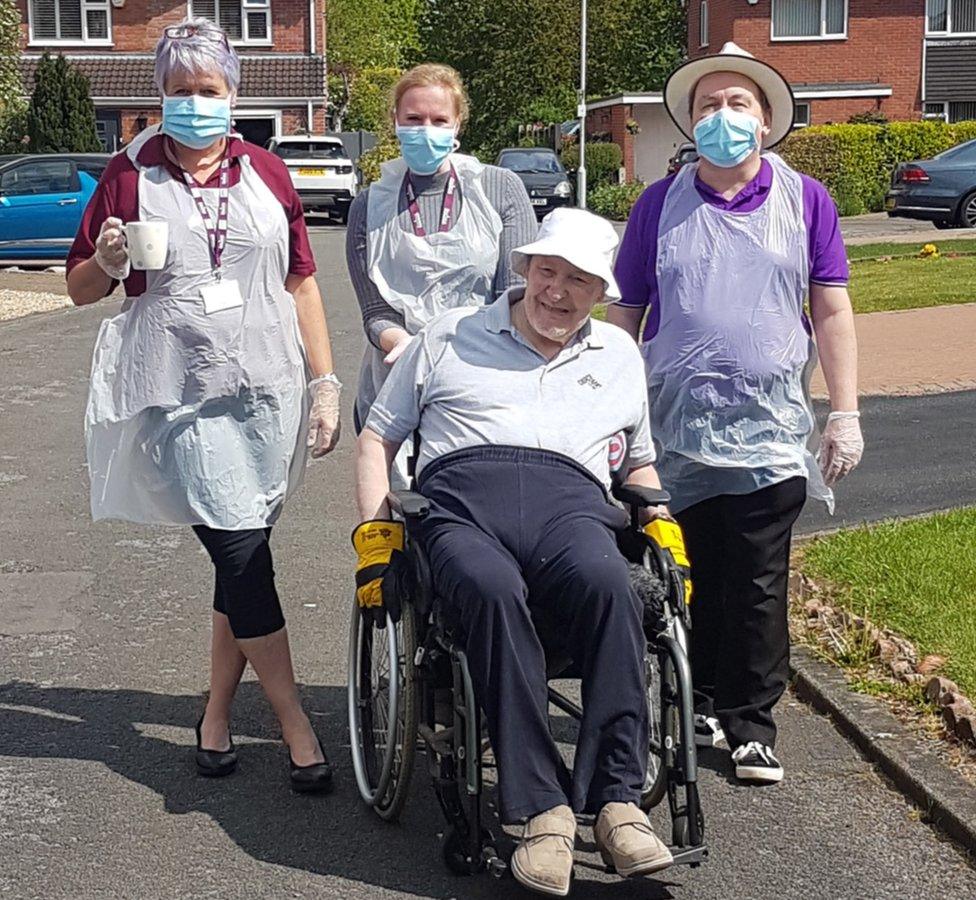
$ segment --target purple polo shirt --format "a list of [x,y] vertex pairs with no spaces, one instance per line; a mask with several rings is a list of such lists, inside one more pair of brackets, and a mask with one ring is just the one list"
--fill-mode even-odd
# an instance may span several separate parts
[[[619,305],[637,308],[651,307],[645,326],[643,340],[650,340],[657,332],[660,321],[659,295],[656,272],[657,246],[661,216],[666,194],[676,175],[672,175],[649,186],[642,194],[633,207],[616,260],[614,273],[622,295]],[[847,257],[840,230],[837,208],[824,185],[801,172],[803,214],[809,243],[810,281],[822,285],[847,285],[849,278]],[[772,165],[763,158],[758,175],[731,200],[727,200],[695,176],[695,186],[703,200],[720,209],[736,213],[749,213],[760,207],[768,195],[774,176]]]

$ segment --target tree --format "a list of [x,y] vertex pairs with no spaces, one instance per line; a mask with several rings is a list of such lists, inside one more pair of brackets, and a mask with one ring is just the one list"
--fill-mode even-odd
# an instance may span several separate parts
[[20,12],[13,0],[0,0],[0,153],[13,152],[21,148],[21,139],[25,132],[26,123],[24,117],[26,107],[19,72],[19,28],[21,20]]
[[400,75],[400,69],[385,67],[370,67],[362,70],[351,83],[349,94],[349,101],[344,124],[348,130],[360,130],[378,133],[390,127],[390,98],[394,87]]
[[402,67],[418,51],[417,16],[422,0],[328,0],[327,21],[327,38],[329,67],[332,72],[345,72],[353,76],[363,69],[371,67]]
[[[518,124],[539,119],[554,121],[573,117],[579,80],[580,0],[426,0],[419,24],[420,42],[427,58],[451,64],[461,72],[471,97],[472,113],[466,145],[492,152],[514,138]],[[680,0],[590,0],[588,21],[588,93],[591,97],[615,92],[659,89],[682,55],[685,37],[684,10]]]
[[59,55],[53,58],[46,52],[39,62],[34,76],[35,86],[27,112],[27,132],[29,136],[29,149],[33,152],[97,152],[103,149],[96,132],[94,107],[90,98],[88,79]]

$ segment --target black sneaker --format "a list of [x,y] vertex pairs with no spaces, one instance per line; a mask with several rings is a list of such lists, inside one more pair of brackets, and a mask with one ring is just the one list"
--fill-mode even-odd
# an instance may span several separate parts
[[768,783],[778,783],[785,777],[783,767],[775,757],[771,748],[756,741],[752,741],[736,748],[732,754],[732,759],[735,764],[735,776],[741,780]]
[[708,748],[717,746],[725,741],[725,735],[717,718],[700,714],[695,714],[695,746]]

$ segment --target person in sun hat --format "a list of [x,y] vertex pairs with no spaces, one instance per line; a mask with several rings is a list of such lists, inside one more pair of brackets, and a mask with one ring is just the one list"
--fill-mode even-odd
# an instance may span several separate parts
[[[394,551],[403,549],[403,525],[392,521],[386,500],[391,466],[400,444],[418,432],[417,488],[431,503],[430,513],[410,532],[427,550],[436,593],[467,657],[478,702],[484,710],[498,768],[500,813],[505,824],[526,821],[523,839],[513,857],[513,873],[523,886],[562,897],[570,890],[577,811],[596,814],[596,845],[621,875],[643,875],[669,866],[673,858],[637,805],[645,778],[648,732],[641,607],[614,534],[627,526],[627,513],[609,502],[611,440],[622,431],[629,444],[629,483],[657,488],[642,361],[633,341],[619,329],[589,317],[596,304],[620,297],[611,267],[618,237],[609,222],[581,209],[558,209],[545,217],[536,241],[511,251],[511,265],[527,282],[509,290],[490,306],[449,310],[431,321],[393,367],[367,417],[357,448],[357,498],[362,522],[356,530],[358,600],[363,607],[380,606],[382,582]],[[566,645],[558,649],[580,664],[585,702],[572,775],[567,771],[548,727],[545,655],[535,622],[542,621]]]
[[[808,495],[823,500],[833,509],[832,486],[858,464],[863,450],[857,403],[856,336],[847,285],[848,268],[835,205],[824,187],[770,152],[793,128],[794,104],[791,88],[780,73],[730,42],[718,54],[691,60],[672,73],[664,89],[666,108],[679,129],[696,143],[699,161],[652,185],[639,198],[629,220],[614,270],[622,295],[606,317],[641,342],[661,478],[686,539],[694,584],[692,660],[696,691],[698,744],[711,746],[727,739],[739,778],[767,783],[783,779],[783,769],[773,752],[776,734],[773,710],[785,688],[788,671],[787,581],[792,528]],[[807,387],[819,355],[832,404],[815,457],[809,448],[817,426]]]

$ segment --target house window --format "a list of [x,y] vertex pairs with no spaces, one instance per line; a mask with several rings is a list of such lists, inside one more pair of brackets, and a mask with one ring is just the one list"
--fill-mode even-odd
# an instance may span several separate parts
[[976,120],[976,102],[970,101],[966,102],[950,102],[948,105],[948,122],[953,123],[967,121]]
[[772,0],[772,36],[773,40],[826,39],[846,38],[847,34],[847,0]]
[[811,121],[811,107],[809,102],[795,102],[794,128],[800,128],[809,126]]
[[30,34],[32,43],[78,43],[111,44],[111,27],[108,0],[29,0]]
[[232,42],[244,43],[271,44],[270,0],[192,0],[192,16],[209,19],[222,27]]
[[709,44],[708,32],[709,30],[708,11],[708,5],[707,0],[702,0],[700,7],[699,23],[700,27],[700,46],[705,47]]
[[941,102],[926,102],[923,108],[923,119],[930,120],[937,120],[946,121],[948,116],[945,103]]
[[976,0],[927,0],[927,33],[932,34],[976,34]]

